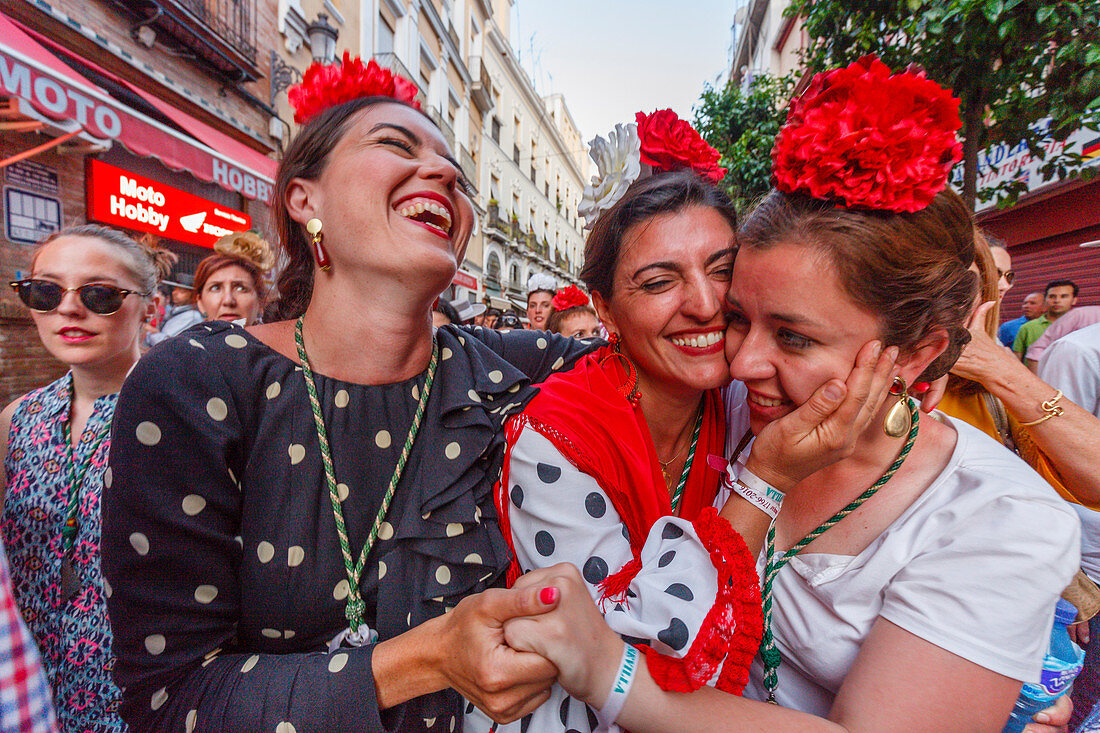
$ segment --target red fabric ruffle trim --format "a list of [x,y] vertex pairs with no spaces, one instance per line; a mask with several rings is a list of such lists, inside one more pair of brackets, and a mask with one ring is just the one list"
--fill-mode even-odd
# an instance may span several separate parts
[[712,561],[718,573],[718,592],[715,603],[708,614],[688,653],[682,658],[667,656],[647,647],[642,647],[651,676],[664,691],[689,692],[698,689],[708,682],[725,662],[715,688],[740,696],[748,680],[750,666],[759,646],[763,628],[760,587],[754,560],[743,539],[713,507],[704,508],[693,524],[700,539],[710,553]]

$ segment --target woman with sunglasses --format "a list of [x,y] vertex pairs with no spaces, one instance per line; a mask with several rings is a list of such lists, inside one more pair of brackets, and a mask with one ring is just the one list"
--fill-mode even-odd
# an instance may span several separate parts
[[17,399],[0,414],[0,450],[4,451],[5,496],[0,530],[10,558],[15,597],[38,644],[54,693],[60,730],[110,732],[126,729],[118,714],[119,692],[112,679],[111,630],[106,609],[106,588],[100,570],[100,494],[111,478],[106,470],[114,406],[125,377],[139,358],[139,340],[152,307],[150,297],[168,261],[117,230],[86,224],[57,232],[40,245],[33,257],[30,278],[10,284],[29,310],[45,348],[70,369],[60,380]]

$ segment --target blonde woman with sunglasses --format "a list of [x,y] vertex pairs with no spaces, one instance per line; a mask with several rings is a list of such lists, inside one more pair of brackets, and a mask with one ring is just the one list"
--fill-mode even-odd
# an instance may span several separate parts
[[40,650],[56,702],[59,730],[109,732],[126,730],[117,712],[119,692],[112,679],[111,632],[105,604],[107,592],[100,570],[100,496],[103,485],[111,480],[106,468],[115,400],[127,374],[139,357],[139,339],[152,308],[151,298],[164,263],[162,253],[148,249],[120,232],[93,224],[66,229],[43,241],[33,256],[30,278],[10,284],[29,311],[45,349],[70,369],[63,377],[14,401],[0,413],[0,449],[4,456],[4,505],[0,531],[10,559],[14,594]]

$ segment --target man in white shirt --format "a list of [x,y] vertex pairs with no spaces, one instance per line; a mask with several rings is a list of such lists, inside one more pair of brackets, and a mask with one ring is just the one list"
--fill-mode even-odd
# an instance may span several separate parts
[[[1044,352],[1038,366],[1038,376],[1053,387],[1062,391],[1064,397],[1100,417],[1100,322],[1071,332],[1052,342]],[[1095,704],[1096,695],[1100,693],[1100,616],[1096,616],[1089,625],[1089,638],[1085,667],[1074,687],[1073,697],[1075,708],[1072,724],[1080,722]],[[1081,565],[1086,574],[1095,581],[1100,581],[1100,513],[1076,504],[1071,504],[1081,520]]]

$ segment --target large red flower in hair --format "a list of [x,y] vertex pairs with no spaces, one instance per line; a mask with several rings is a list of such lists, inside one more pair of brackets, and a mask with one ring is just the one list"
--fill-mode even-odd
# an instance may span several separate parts
[[641,161],[660,170],[667,171],[689,168],[710,181],[717,182],[725,175],[726,169],[719,166],[720,153],[706,142],[689,123],[681,119],[670,108],[647,115],[641,112],[636,113],[637,132],[641,143]]
[[552,306],[554,311],[561,312],[573,307],[589,305],[589,297],[579,288],[575,285],[569,285],[569,286],[559,289],[552,299]]
[[867,56],[847,67],[815,75],[805,93],[792,103],[786,124],[779,134],[772,152],[776,188],[787,193],[799,192],[823,199],[840,199],[846,206],[911,213],[923,209],[945,188],[951,168],[963,155],[955,133],[961,126],[958,101],[949,90],[926,78],[924,71],[914,68],[895,74],[875,56]]
[[349,52],[345,51],[341,63],[328,65],[314,63],[306,70],[301,83],[288,89],[288,100],[295,110],[294,122],[300,124],[326,109],[363,96],[387,96],[418,109],[420,105],[416,98],[419,90],[412,82],[381,67],[372,59],[366,64],[358,57],[352,58]]

